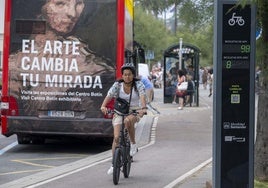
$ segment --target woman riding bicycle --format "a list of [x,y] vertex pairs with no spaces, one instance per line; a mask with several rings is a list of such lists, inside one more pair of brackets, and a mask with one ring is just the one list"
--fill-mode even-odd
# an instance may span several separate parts
[[[121,68],[122,78],[114,83],[112,87],[109,90],[101,106],[101,111],[105,114],[107,114],[107,110],[106,105],[114,98],[120,97],[128,101],[130,100],[130,110],[138,110],[138,115],[132,114],[127,115],[124,119],[124,124],[128,131],[131,144],[130,155],[133,156],[137,153],[137,147],[135,139],[135,126],[134,128],[135,123],[139,121],[142,116],[147,113],[145,88],[143,84],[140,80],[135,77],[136,73],[135,66],[131,63],[125,63]],[[114,151],[117,145],[119,144],[120,126],[122,123],[122,118],[124,117],[115,113],[112,122],[114,130],[114,137],[112,147],[112,154],[114,154]],[[107,174],[113,174],[113,167],[111,166],[107,172]],[[132,94],[131,92],[132,89]],[[131,95],[131,100],[130,98]]]

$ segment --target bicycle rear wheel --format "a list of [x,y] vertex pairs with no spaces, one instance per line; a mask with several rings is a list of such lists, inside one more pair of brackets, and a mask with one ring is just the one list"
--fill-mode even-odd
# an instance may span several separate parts
[[117,185],[119,181],[120,175],[120,170],[122,162],[122,153],[120,149],[121,148],[116,148],[115,150],[113,161],[113,181],[114,185]]
[[125,153],[124,157],[125,156],[126,156],[125,159],[123,166],[123,173],[125,178],[128,178],[130,173],[132,158],[130,155],[130,148],[131,147],[127,146],[124,151]]

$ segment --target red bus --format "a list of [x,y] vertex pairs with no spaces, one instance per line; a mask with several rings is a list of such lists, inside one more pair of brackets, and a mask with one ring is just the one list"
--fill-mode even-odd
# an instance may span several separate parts
[[2,85],[1,112],[2,134],[8,137],[16,133],[19,144],[38,143],[44,143],[46,138],[59,138],[65,136],[70,136],[87,138],[98,137],[111,138],[113,133],[111,123],[111,117],[104,117],[99,108],[111,85],[120,75],[120,68],[125,60],[132,60],[125,55],[133,52],[133,0],[106,0],[102,1],[96,0],[5,0],[5,17]]

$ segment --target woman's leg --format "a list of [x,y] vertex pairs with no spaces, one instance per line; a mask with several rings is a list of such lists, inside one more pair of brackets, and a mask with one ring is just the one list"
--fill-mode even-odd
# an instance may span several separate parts
[[179,109],[183,109],[184,99],[183,97],[179,97]]
[[113,126],[113,130],[114,136],[112,146],[112,153],[113,155],[116,147],[117,146],[119,145],[119,140],[120,130],[123,118],[123,117],[116,114],[115,113],[112,121]]
[[126,117],[124,121],[125,127],[127,128],[129,135],[130,141],[133,145],[134,144],[136,143],[135,138],[135,124],[137,121],[137,117],[133,115],[130,115]]
[[[114,154],[116,146],[118,146],[119,142],[120,126],[120,124],[115,124],[113,125],[114,133],[114,137],[112,145],[112,157]],[[113,174],[113,162],[112,160],[112,164],[110,168],[108,169],[107,174],[109,175]]]
[[171,103],[176,104],[177,102],[176,101],[177,97],[175,93],[174,95],[173,102]]
[[112,146],[112,154],[113,156],[116,146],[120,145],[119,144],[119,140],[120,130],[120,126],[122,125],[119,124],[117,124],[113,126],[114,132],[114,136]]
[[153,93],[153,89],[147,89],[146,92],[147,98],[147,102],[150,103],[152,102]]
[[139,120],[137,116],[131,115],[130,115],[125,118],[124,123],[128,131],[131,144],[130,149],[130,155],[133,156],[135,155],[137,151],[137,147],[135,139],[135,123]]

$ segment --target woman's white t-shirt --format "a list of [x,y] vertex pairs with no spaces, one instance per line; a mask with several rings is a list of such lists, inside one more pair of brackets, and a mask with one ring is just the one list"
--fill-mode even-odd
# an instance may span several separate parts
[[[137,93],[133,87],[132,89],[132,95],[131,100],[130,107],[137,107],[141,106],[139,105],[140,103],[139,99],[138,92]],[[125,99],[127,101],[129,101],[130,97],[130,92],[129,94],[125,93],[123,86],[123,85],[122,83],[119,91],[119,97]]]

